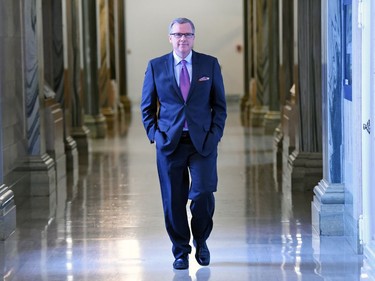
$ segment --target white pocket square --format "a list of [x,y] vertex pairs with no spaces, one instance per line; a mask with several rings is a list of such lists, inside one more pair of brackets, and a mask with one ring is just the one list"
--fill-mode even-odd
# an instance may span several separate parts
[[207,81],[211,78],[204,76],[202,77],[197,81],[203,82],[201,81]]

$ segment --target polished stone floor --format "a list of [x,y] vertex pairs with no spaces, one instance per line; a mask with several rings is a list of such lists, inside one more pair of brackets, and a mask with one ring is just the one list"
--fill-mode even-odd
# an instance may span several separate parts
[[56,199],[34,198],[17,207],[17,229],[13,236],[2,244],[2,264],[5,274],[4,280],[47,281],[111,281],[225,281],[332,280],[339,281],[370,280],[362,255],[355,255],[343,238],[332,237],[320,238],[312,234],[310,203],[312,199],[312,192],[291,194],[290,188],[275,183],[273,172],[273,137],[263,135],[260,129],[242,127],[238,103],[230,103],[228,107],[228,119],[224,137],[219,148],[219,190],[216,194],[216,209],[214,219],[214,229],[208,243],[211,253],[211,264],[207,267],[200,267],[191,254],[189,270],[173,271],[171,246],[164,229],[162,210],[155,161],[155,147],[149,144],[142,126],[138,107],[134,106],[129,125],[116,122],[106,139],[92,141],[90,155],[80,158],[79,175],[69,174],[67,178],[60,181]]

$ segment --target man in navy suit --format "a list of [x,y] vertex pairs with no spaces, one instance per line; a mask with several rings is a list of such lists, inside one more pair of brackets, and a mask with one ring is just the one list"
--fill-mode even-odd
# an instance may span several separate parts
[[173,245],[172,250],[175,260],[172,266],[176,269],[186,269],[190,266],[188,257],[191,252],[190,239],[190,231],[186,208],[189,198],[191,201],[190,207],[191,213],[191,231],[193,238],[193,243],[196,249],[195,257],[200,265],[207,266],[210,262],[210,253],[206,242],[213,228],[213,218],[215,203],[213,194],[217,189],[217,146],[223,134],[227,113],[224,87],[220,66],[217,59],[211,56],[199,53],[193,50],[193,45],[195,37],[195,28],[193,22],[185,18],[177,18],[170,23],[169,30],[169,40],[173,48],[173,52],[151,60],[148,64],[143,85],[141,105],[142,119],[148,137],[151,143],[156,143],[157,159],[157,166],[161,190],[166,229]]

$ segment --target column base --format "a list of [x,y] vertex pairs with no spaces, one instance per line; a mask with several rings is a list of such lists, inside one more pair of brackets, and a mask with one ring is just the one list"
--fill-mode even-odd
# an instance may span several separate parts
[[[66,176],[66,164],[66,155],[64,147],[64,131],[63,112],[60,105],[52,98],[47,98],[45,101],[45,123],[46,129],[49,133],[46,136],[46,151],[54,160],[55,163],[56,177],[57,182]],[[47,90],[49,89],[47,86]]]
[[55,165],[54,160],[47,154],[37,156],[30,156],[19,164],[15,170],[15,173],[19,172],[23,175],[25,172],[29,173],[29,177],[30,183],[29,187],[31,196],[44,196],[48,197],[54,195],[56,192],[56,176]]
[[85,115],[85,124],[88,128],[90,132],[89,136],[92,138],[103,138],[106,136],[107,130],[107,126],[105,117],[101,114],[100,114],[96,116],[89,115]]
[[113,129],[115,120],[115,116],[116,114],[113,108],[109,107],[105,107],[107,108],[102,108],[102,113],[105,117],[107,125],[107,128],[111,130]]
[[254,106],[251,111],[250,122],[252,127],[262,127],[264,124],[265,115],[266,115],[268,111],[266,107],[262,106]]
[[280,111],[268,111],[264,117],[264,131],[266,135],[272,135],[277,127],[279,126],[281,118],[281,114]]
[[89,129],[85,126],[81,126],[83,127],[73,127],[71,131],[71,135],[75,142],[76,142],[76,146],[79,154],[79,159],[81,155],[82,154],[86,154],[90,151],[91,147],[90,141],[89,137],[90,133]]
[[295,150],[290,155],[288,160],[287,167],[288,173],[290,177],[291,185],[292,190],[301,191],[311,191],[314,187],[321,179],[323,176],[323,166],[322,153],[306,152],[299,152]]
[[329,184],[323,178],[319,183],[314,189],[314,198],[311,206],[312,210],[312,226],[314,232],[321,236],[344,236],[344,215],[345,203],[344,186],[341,184]]
[[131,111],[131,102],[127,95],[121,95],[120,97],[120,101],[122,104],[124,108],[125,113],[130,113]]

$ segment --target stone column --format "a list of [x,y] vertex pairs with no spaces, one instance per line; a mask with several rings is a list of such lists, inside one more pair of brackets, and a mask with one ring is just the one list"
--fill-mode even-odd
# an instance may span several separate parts
[[344,235],[344,209],[345,203],[344,186],[342,180],[342,165],[341,161],[342,157],[341,153],[342,145],[342,89],[342,43],[341,16],[342,10],[341,1],[337,0],[326,0],[322,2],[322,43],[323,48],[322,53],[323,77],[322,75],[323,117],[323,178],[314,189],[314,198],[312,204],[312,222],[314,230],[321,235]]
[[[113,102],[112,106],[121,119],[124,115],[124,109],[123,105],[120,101],[119,96],[119,66],[120,62],[119,57],[119,45],[120,41],[119,26],[119,2],[122,0],[108,0],[109,18],[109,28],[110,42],[109,40],[110,59],[109,57],[110,66],[109,70],[111,83],[114,90],[114,96],[112,102]],[[122,33],[121,36],[125,36]]]
[[28,172],[30,175],[30,195],[40,197],[47,196],[51,199],[47,203],[50,210],[54,209],[56,205],[56,186],[55,163],[53,159],[46,153],[45,121],[44,94],[44,66],[42,15],[42,4],[41,0],[33,1],[22,1],[23,33],[23,56],[24,73],[20,75],[20,80],[24,78],[23,82],[25,101],[27,145],[27,151],[28,155],[20,161],[19,165],[16,167],[16,171],[21,173]]
[[114,34],[110,32],[109,24],[111,15],[110,12],[108,0],[99,0],[98,4],[99,16],[98,20],[99,24],[99,28],[98,32],[99,38],[99,59],[100,57],[99,66],[99,87],[101,112],[103,113],[106,118],[107,123],[108,127],[112,127],[114,119],[116,109],[115,104],[115,98],[116,92],[115,86],[111,79],[110,72],[110,59],[111,53],[110,44],[111,36]]
[[125,19],[125,0],[118,0],[118,7],[117,11],[118,23],[118,42],[119,40],[118,49],[118,60],[117,58],[118,65],[117,80],[119,91],[120,101],[122,104],[125,112],[128,116],[131,112],[131,102],[128,96],[126,80],[127,74],[126,56],[127,52],[126,40]]
[[[68,110],[65,110],[65,119],[70,130],[72,140],[68,143],[76,143],[77,148],[79,155],[78,160],[86,156],[90,149],[89,136],[89,130],[84,124],[84,117],[82,90],[81,83],[82,74],[80,37],[81,23],[81,0],[65,0],[66,5],[62,7],[63,13],[64,29],[64,35],[64,91],[65,104]],[[73,154],[67,153],[67,157],[75,158]],[[74,168],[74,175],[78,176],[77,170]],[[71,146],[66,146],[66,151]],[[68,166],[69,170],[73,168]]]
[[268,5],[268,18],[267,16],[269,28],[268,33],[268,64],[269,62],[268,81],[265,83],[268,83],[269,95],[269,104],[268,111],[264,118],[264,124],[265,134],[272,135],[280,122],[280,105],[279,82],[279,24],[279,1],[268,0]]
[[289,155],[294,148],[290,150],[290,136],[296,135],[288,130],[294,129],[294,125],[289,127],[289,121],[292,117],[292,112],[294,104],[294,99],[291,98],[291,92],[293,84],[293,51],[294,47],[293,16],[293,0],[282,0],[279,7],[280,23],[279,44],[280,48],[279,69],[279,88],[281,108],[281,122],[274,132],[274,176],[276,183],[281,181],[282,162],[283,156],[283,149],[284,141],[287,148],[285,151],[287,152],[284,158],[288,159]]
[[279,7],[281,17],[280,24],[281,22],[279,38],[280,37],[279,47],[280,45],[279,72],[279,82],[280,102],[283,107],[287,101],[291,99],[291,95],[290,91],[293,85],[293,48],[294,42],[293,21],[294,21],[293,17],[294,15],[293,0],[283,0],[281,7]]
[[303,191],[312,190],[315,184],[321,179],[322,173],[322,143],[321,114],[322,110],[321,103],[321,12],[321,5],[320,1],[309,0],[307,1],[298,1],[298,26],[298,81],[295,85],[298,120],[296,124],[295,150],[289,156],[288,161],[287,174],[290,173],[292,189]]
[[68,170],[76,170],[78,167],[78,157],[77,144],[71,135],[72,112],[70,100],[66,93],[67,91],[65,64],[67,42],[64,42],[65,39],[63,35],[66,27],[66,7],[62,7],[62,0],[43,0],[44,26],[44,35],[49,40],[44,40],[45,66],[45,77],[46,81],[51,87],[56,94],[55,99],[62,110],[64,126],[63,127],[63,137],[66,160],[66,166]]
[[251,125],[257,127],[263,126],[264,122],[264,118],[268,110],[270,89],[269,88],[269,75],[270,71],[269,66],[269,34],[270,30],[269,21],[269,14],[268,12],[270,8],[268,0],[255,0],[255,23],[254,44],[255,52],[254,56],[255,62],[255,70],[256,94],[255,103],[251,111]]
[[83,91],[84,95],[85,123],[90,131],[90,136],[93,138],[102,138],[106,136],[107,128],[105,117],[101,112],[99,87],[98,80],[99,79],[98,72],[99,63],[98,62],[98,44],[97,37],[98,39],[97,18],[97,5],[96,1],[88,0],[82,0],[82,10],[83,32],[82,36],[83,46]]
[[251,47],[250,42],[252,42],[251,37],[251,18],[252,20],[251,9],[252,5],[251,0],[243,0],[243,13],[244,35],[243,33],[244,39],[244,95],[241,100],[241,105],[240,103],[241,111],[242,123],[246,126],[249,118],[248,113],[250,110],[250,91],[249,93],[250,88],[249,86],[250,82],[251,54]]
[[[63,32],[62,9],[61,0],[42,0],[43,16],[43,33],[44,43],[43,47],[44,53],[44,70],[46,105],[46,127],[49,133],[46,135],[47,139],[47,153],[54,159],[56,166],[56,175],[57,183],[62,182],[66,176],[67,158],[65,152],[65,142],[72,147],[66,151],[77,158],[75,142],[63,141],[68,140],[69,130],[67,124],[70,120],[70,114],[63,115],[63,111],[69,111],[65,104],[64,93],[64,64],[63,41]],[[67,165],[71,168],[75,162],[71,162]],[[73,160],[72,157],[68,157],[69,160]]]

